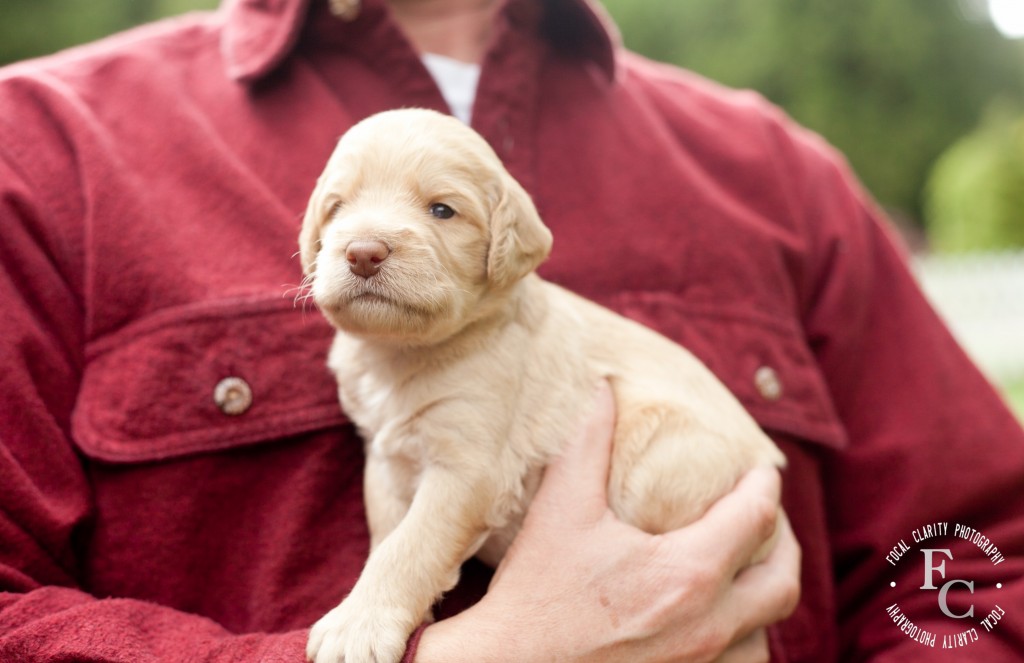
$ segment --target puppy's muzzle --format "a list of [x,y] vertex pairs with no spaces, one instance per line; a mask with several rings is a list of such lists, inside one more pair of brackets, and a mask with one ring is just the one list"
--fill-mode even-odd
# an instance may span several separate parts
[[350,243],[346,249],[346,258],[350,266],[352,273],[363,278],[368,278],[377,274],[381,266],[390,254],[390,249],[385,243],[375,240],[357,240]]

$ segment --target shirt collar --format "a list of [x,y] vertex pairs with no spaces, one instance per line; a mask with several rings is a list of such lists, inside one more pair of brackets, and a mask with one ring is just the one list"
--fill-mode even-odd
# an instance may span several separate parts
[[[222,7],[225,23],[221,39],[221,47],[228,76],[237,81],[248,83],[264,77],[277,67],[294,49],[300,37],[312,3],[330,0],[224,0]],[[611,80],[615,75],[615,52],[620,43],[617,29],[602,8],[591,0],[541,0],[546,11],[544,32],[551,42],[594,60]],[[363,4],[379,3],[383,0],[361,0]]]

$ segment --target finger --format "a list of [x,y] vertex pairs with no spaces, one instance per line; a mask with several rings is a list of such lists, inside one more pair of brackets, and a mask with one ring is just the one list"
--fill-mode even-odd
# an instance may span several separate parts
[[795,609],[799,601],[800,594],[801,550],[787,518],[783,515],[779,520],[777,538],[773,549],[764,561],[753,565],[741,572],[735,581],[729,599],[733,607],[742,632],[772,624],[788,617]]
[[711,541],[717,542],[708,552],[714,554],[720,561],[730,579],[741,569],[749,565],[755,554],[774,535],[780,512],[781,479],[777,470],[772,467],[756,467],[741,478],[734,489],[715,502],[702,517],[690,525],[665,535],[671,538]]
[[603,514],[607,507],[607,490],[615,416],[615,404],[611,388],[607,380],[601,380],[596,390],[593,406],[586,419],[566,442],[560,455],[553,459],[546,470],[534,503],[578,504],[587,505]]
[[766,628],[759,628],[732,645],[717,659],[714,663],[767,663],[770,659],[770,653]]

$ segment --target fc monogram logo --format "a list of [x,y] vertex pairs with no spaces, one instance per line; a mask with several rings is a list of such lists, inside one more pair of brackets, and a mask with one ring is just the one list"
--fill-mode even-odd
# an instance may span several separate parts
[[[933,590],[937,588],[933,582],[935,572],[939,572],[940,578],[945,579],[945,560],[934,565],[933,558],[934,553],[941,553],[952,561],[953,557],[950,549],[929,549],[920,550],[924,555],[924,583],[919,589],[926,590]],[[974,608],[973,603],[967,612],[960,614],[955,614],[950,611],[947,600],[947,595],[951,587],[957,584],[964,585],[973,595],[974,589],[974,582],[960,579],[953,579],[942,585],[938,594],[938,604],[942,613],[951,618],[960,619],[974,616]]]
[[[899,630],[913,640],[926,647],[948,649],[968,647],[996,627],[1007,613],[998,603],[998,590],[1002,588],[1001,582],[981,584],[965,570],[973,568],[973,573],[980,573],[978,562],[986,557],[994,567],[1006,560],[995,544],[977,530],[963,525],[938,522],[914,529],[909,537],[918,546],[913,547],[903,538],[886,555],[886,561],[900,572],[890,584],[896,600],[885,611]],[[917,592],[927,592],[934,598],[924,602],[938,608],[925,611]],[[934,546],[940,539],[951,540],[949,547]],[[909,616],[900,605],[901,600],[913,609]],[[909,578],[921,579],[923,570],[923,580],[919,586]],[[912,570],[918,563],[921,570]],[[913,554],[915,547],[921,556]],[[933,545],[925,548],[925,542]]]

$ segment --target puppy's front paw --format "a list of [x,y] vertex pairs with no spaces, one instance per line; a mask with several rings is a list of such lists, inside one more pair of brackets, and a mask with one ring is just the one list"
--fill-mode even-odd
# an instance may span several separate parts
[[306,651],[307,659],[316,663],[399,663],[404,654],[408,638],[416,625],[416,620],[406,611],[398,608],[375,606],[348,598],[318,621],[311,630]]

